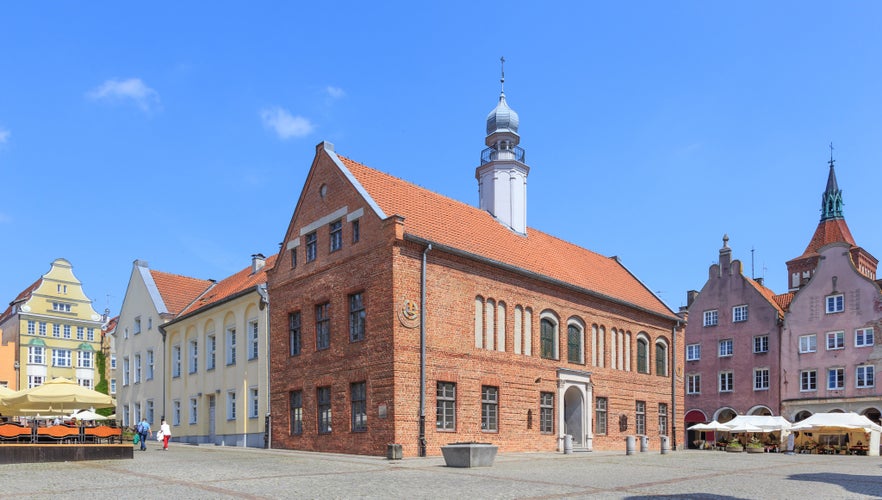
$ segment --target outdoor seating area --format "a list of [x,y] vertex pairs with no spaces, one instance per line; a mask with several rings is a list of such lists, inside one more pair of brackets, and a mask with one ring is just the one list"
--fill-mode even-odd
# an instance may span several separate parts
[[716,421],[692,425],[688,430],[694,432],[693,446],[698,449],[734,452],[744,451],[758,453],[790,452],[800,454],[851,455],[870,455],[879,456],[881,427],[862,415],[841,413],[817,413],[793,425],[780,416],[737,416],[728,422],[720,423]]
[[122,428],[110,425],[87,425],[77,426],[62,424],[49,426],[40,424],[35,421],[34,425],[29,426],[8,422],[0,424],[0,445],[7,443],[40,443],[73,444],[81,443],[88,444],[98,444],[105,443],[109,444],[122,442]]

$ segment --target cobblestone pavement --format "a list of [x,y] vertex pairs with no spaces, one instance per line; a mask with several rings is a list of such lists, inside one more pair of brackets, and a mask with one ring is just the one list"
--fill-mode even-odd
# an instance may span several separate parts
[[289,451],[172,444],[168,453],[161,450],[154,442],[146,452],[135,451],[133,460],[0,465],[0,498],[171,498],[178,500],[197,498],[430,498],[434,499],[497,498],[551,499],[560,498],[688,498],[711,499],[757,498],[789,499],[882,498],[882,461],[879,457],[729,453],[714,451],[682,451],[661,455],[656,451],[626,456],[624,452],[500,454],[492,467],[463,469],[445,467],[442,457],[417,458],[389,461],[384,458]]

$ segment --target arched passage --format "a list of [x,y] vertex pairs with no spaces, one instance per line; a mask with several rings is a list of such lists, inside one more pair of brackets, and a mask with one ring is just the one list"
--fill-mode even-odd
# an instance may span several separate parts
[[569,387],[564,394],[564,433],[573,436],[573,447],[583,447],[582,437],[585,433],[583,428],[584,416],[584,399],[581,391],[576,387]]

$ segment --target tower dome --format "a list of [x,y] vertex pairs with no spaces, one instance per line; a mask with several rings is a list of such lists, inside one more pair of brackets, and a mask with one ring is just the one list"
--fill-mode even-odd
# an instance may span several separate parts
[[504,91],[500,95],[498,104],[487,116],[486,134],[489,136],[497,132],[509,132],[517,134],[519,122],[518,114],[512,109],[508,105],[506,101]]

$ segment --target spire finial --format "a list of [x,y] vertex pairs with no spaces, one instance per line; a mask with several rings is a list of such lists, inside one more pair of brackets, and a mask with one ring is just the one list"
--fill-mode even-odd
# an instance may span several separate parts
[[728,248],[728,243],[729,239],[728,234],[724,234],[723,239],[723,248]]
[[830,157],[829,164],[831,168],[832,168],[835,162],[834,158],[833,157],[833,153],[834,147],[832,141],[829,146],[830,148]]
[[504,65],[505,59],[503,55],[500,59],[501,63],[501,80],[500,78],[502,92],[504,92]]

